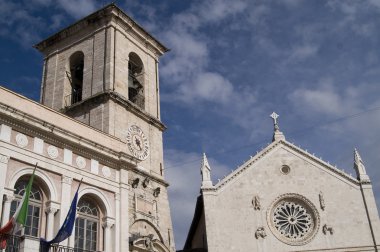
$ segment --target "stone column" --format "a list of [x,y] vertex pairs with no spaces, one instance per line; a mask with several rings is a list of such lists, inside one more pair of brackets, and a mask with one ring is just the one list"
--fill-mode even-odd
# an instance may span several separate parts
[[13,194],[14,193],[5,193],[5,200],[2,215],[2,221],[1,226],[3,226],[8,222],[10,217],[10,213],[11,203],[15,198]]
[[[65,175],[62,175],[62,179],[61,184],[62,184],[61,191],[61,201],[59,221],[59,225],[60,227],[63,223],[65,219],[71,205],[72,196],[71,194],[71,190],[72,178]],[[68,243],[67,238],[66,240],[60,243],[60,245],[67,246]]]
[[103,220],[102,226],[104,229],[104,246],[103,251],[109,252],[107,251],[113,251],[112,246],[111,232],[112,232],[111,228],[114,226],[115,222],[116,221],[112,218],[108,217],[104,217]]
[[123,252],[128,252],[129,250],[129,194],[128,175],[128,171],[121,168],[120,173],[120,216],[119,223],[121,228],[122,228],[119,233],[120,237],[120,251]]
[[47,205],[47,208],[45,209],[46,215],[47,213],[46,226],[46,232],[45,234],[46,240],[50,240],[53,239],[55,229],[54,228],[54,216],[57,212],[59,210],[59,206],[57,203],[50,201],[48,201],[46,205]]
[[[0,154],[0,174],[2,174],[2,176],[0,176],[0,199],[3,199],[4,192],[6,184],[5,179],[6,181],[7,166],[9,158],[10,157]],[[0,206],[0,217],[2,214],[2,209]]]
[[[120,239],[118,236],[119,233],[120,235],[120,223],[119,221],[115,223],[115,228],[114,226],[115,232],[115,238],[114,236],[115,246],[114,251],[120,252]],[[115,193],[115,216],[116,220],[120,220],[120,193]]]

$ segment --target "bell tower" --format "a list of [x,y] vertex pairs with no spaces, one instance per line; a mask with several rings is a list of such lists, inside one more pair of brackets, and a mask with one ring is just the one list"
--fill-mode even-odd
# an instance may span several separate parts
[[158,62],[158,58],[169,50],[153,37],[115,5],[110,4],[39,43],[35,47],[45,56],[41,92],[41,103],[111,135],[122,138],[124,128],[127,123],[133,121],[133,117],[148,121],[160,129],[165,129],[160,120]]
[[121,206],[124,218],[128,218],[129,226],[129,245],[132,250],[150,244],[161,252],[175,251],[167,191],[168,184],[164,179],[162,132],[166,129],[160,118],[158,58],[169,50],[114,4],[110,4],[71,25],[34,46],[44,55],[44,63],[41,90],[41,103],[114,137],[116,141],[125,141],[125,149],[119,150],[121,156],[126,155],[133,161],[126,164],[120,164],[120,185],[129,185],[121,189],[128,188],[128,206]]

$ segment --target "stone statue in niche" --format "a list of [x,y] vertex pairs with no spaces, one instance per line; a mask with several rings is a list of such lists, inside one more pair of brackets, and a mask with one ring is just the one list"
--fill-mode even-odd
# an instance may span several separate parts
[[333,227],[330,226],[326,224],[324,224],[324,226],[322,228],[322,232],[326,235],[328,233],[330,233],[330,235],[333,235],[334,231]]
[[252,203],[254,210],[260,210],[261,208],[260,200],[259,196],[255,195],[252,201]]
[[139,178],[135,178],[132,182],[132,188],[137,188],[139,183]]
[[264,227],[260,227],[256,230],[255,235],[256,239],[263,238],[265,238],[267,236],[265,231]]
[[159,195],[161,190],[160,187],[156,187],[158,188],[154,189],[153,194],[154,197],[158,197]]
[[146,188],[148,185],[150,181],[150,180],[148,177],[144,179],[143,183],[143,187]]
[[320,208],[324,211],[325,209],[325,204],[324,197],[322,192],[319,193]]

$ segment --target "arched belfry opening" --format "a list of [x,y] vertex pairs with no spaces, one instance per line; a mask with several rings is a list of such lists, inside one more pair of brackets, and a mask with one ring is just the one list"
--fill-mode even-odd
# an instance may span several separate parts
[[144,68],[143,63],[139,56],[136,53],[132,52],[129,54],[128,71],[128,99],[135,104],[141,108],[144,109],[145,105],[144,90]]
[[73,104],[78,102],[82,100],[83,83],[84,61],[84,56],[83,52],[79,51],[76,52],[70,56],[69,61],[69,72],[67,72],[68,78],[70,82],[71,88],[70,100],[71,100],[70,104]]

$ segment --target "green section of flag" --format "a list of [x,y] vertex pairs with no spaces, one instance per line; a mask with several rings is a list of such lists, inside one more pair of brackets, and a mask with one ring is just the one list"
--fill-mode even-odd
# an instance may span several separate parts
[[24,226],[25,226],[26,221],[27,217],[28,209],[29,197],[33,182],[34,178],[34,176],[37,165],[33,171],[31,178],[30,178],[26,189],[23,197],[23,201],[21,203],[22,205],[20,211],[16,217],[16,222]]

